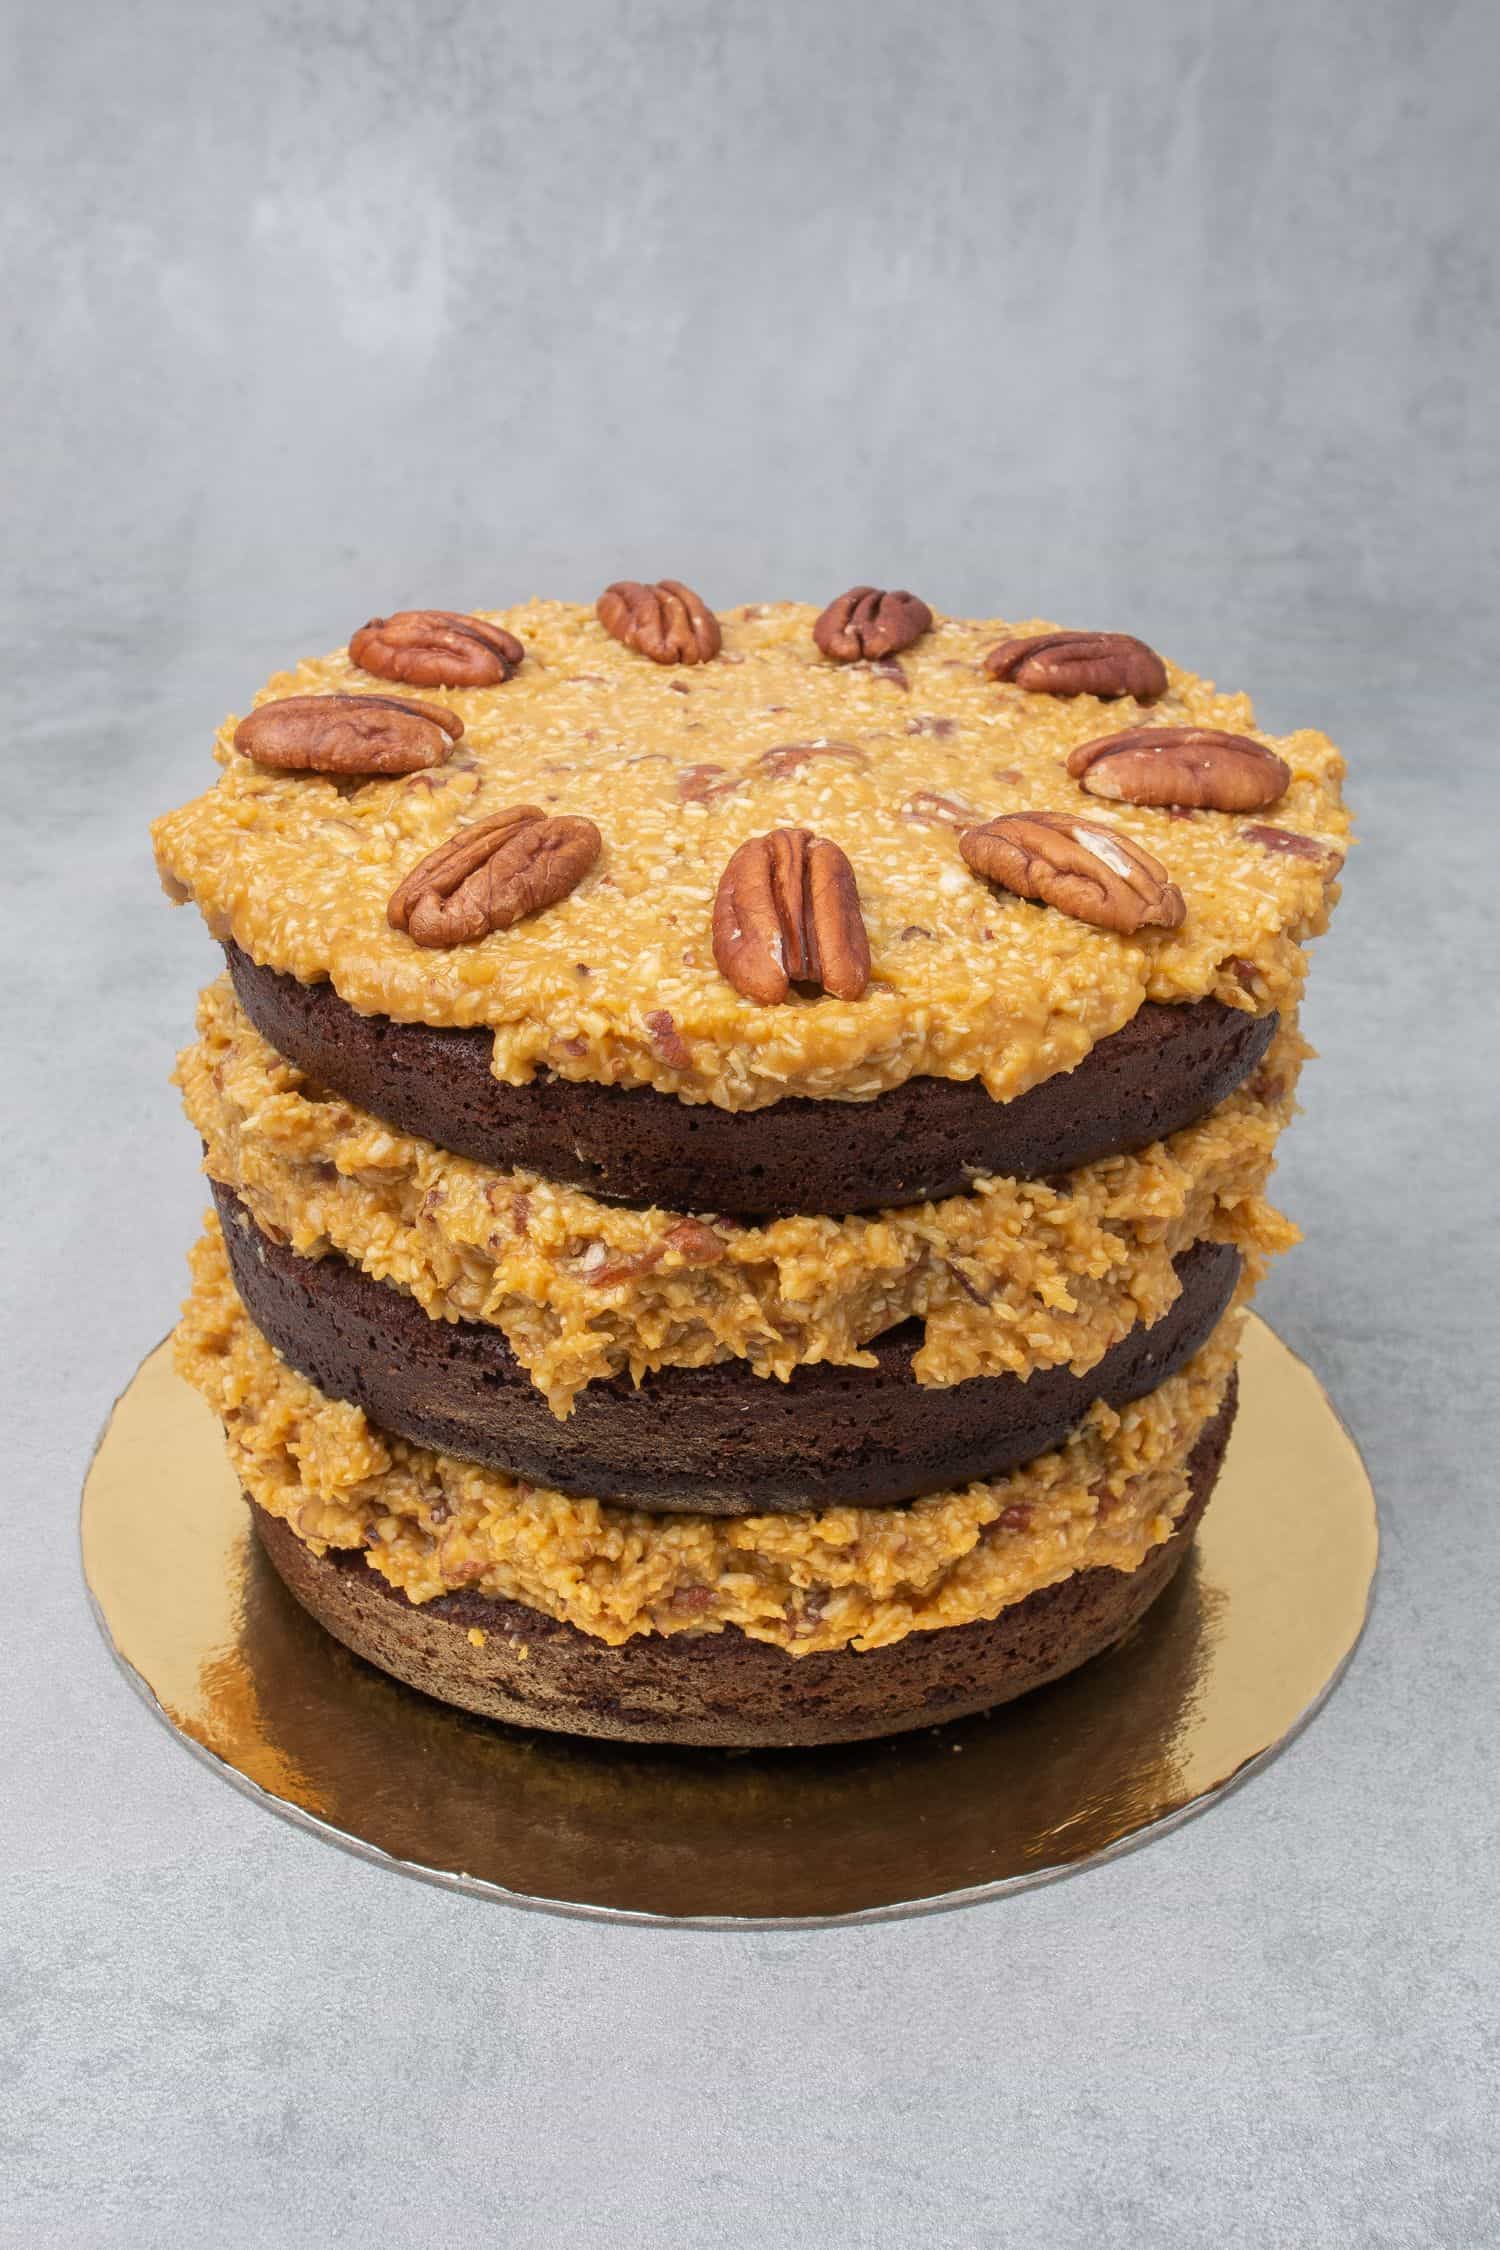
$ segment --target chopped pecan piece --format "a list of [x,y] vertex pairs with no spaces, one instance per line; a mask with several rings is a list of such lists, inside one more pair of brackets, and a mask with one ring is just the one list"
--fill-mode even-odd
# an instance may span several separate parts
[[722,974],[742,995],[765,1006],[785,1001],[793,983],[814,983],[841,1000],[859,999],[869,982],[870,956],[853,869],[840,847],[803,829],[779,829],[747,841],[732,855],[718,886],[712,924],[715,959]]
[[340,694],[290,696],[260,705],[235,727],[234,747],[254,763],[273,770],[311,772],[341,777],[404,775],[440,764],[463,732],[463,720],[443,706],[376,695]]
[[1159,861],[1116,829],[1084,819],[1039,811],[1002,816],[964,834],[959,845],[964,859],[982,876],[1021,897],[1037,900],[1094,926],[1129,935],[1147,924],[1176,929],[1185,919],[1185,900]]
[[666,1249],[676,1252],[688,1265],[705,1265],[718,1262],[725,1255],[726,1246],[721,1236],[711,1227],[696,1219],[687,1218],[677,1222],[668,1232],[665,1238]]
[[483,687],[507,681],[524,659],[524,645],[505,629],[474,616],[442,610],[407,610],[371,619],[349,639],[350,660],[375,676],[419,686]]
[[973,1302],[982,1306],[988,1304],[991,1300],[975,1283],[964,1270],[959,1261],[949,1258],[944,1261],[948,1271],[967,1297]]
[[456,1587],[471,1584],[483,1576],[485,1568],[484,1556],[473,1552],[467,1535],[459,1531],[447,1533],[439,1546],[437,1560],[444,1583]]
[[424,947],[448,946],[475,941],[567,897],[598,857],[602,837],[591,821],[569,816],[549,816],[534,806],[519,806],[467,827],[421,861],[408,875],[389,900],[388,921]]
[[702,1614],[713,1607],[717,1598],[714,1588],[699,1584],[676,1588],[670,1598],[670,1606],[676,1612],[688,1615]]
[[[590,1286],[596,1288],[613,1287],[625,1281],[637,1278],[652,1270],[660,1263],[666,1252],[665,1241],[634,1252],[620,1252],[611,1257],[607,1253],[596,1263],[586,1256],[584,1263]],[[605,1245],[597,1244],[592,1247],[602,1252]]]
[[1067,770],[1088,793],[1111,800],[1156,807],[1206,809],[1229,813],[1255,812],[1276,802],[1290,785],[1291,771],[1280,757],[1255,739],[1203,727],[1146,727],[1129,730],[1078,745],[1067,757]]
[[836,662],[887,659],[910,647],[933,625],[932,613],[926,604],[906,590],[888,591],[867,586],[855,586],[829,604],[814,623],[812,639],[823,654]]
[[808,765],[822,759],[841,761],[862,768],[868,767],[870,761],[866,753],[856,745],[835,741],[816,741],[774,745],[759,754],[754,763],[758,768],[778,779],[789,779],[800,775]]
[[943,826],[964,830],[972,828],[980,818],[981,809],[958,795],[930,790],[921,790],[905,801],[898,811],[898,817],[913,824]]
[[664,580],[651,585],[630,581],[614,582],[599,599],[595,609],[601,623],[611,636],[659,664],[695,664],[708,661],[720,652],[721,634],[717,619],[693,590],[678,581]]
[[689,1069],[692,1063],[691,1052],[683,1038],[670,1011],[660,1008],[646,1013],[644,1020],[651,1046],[660,1059],[677,1069]]
[[1240,831],[1244,838],[1273,853],[1332,864],[1334,870],[1342,867],[1343,855],[1337,848],[1301,833],[1270,825],[1252,824]]
[[680,769],[676,784],[677,794],[684,803],[712,804],[720,801],[739,789],[741,778],[716,763],[703,762]]
[[1143,704],[1155,701],[1167,691],[1167,676],[1160,657],[1144,642],[1124,634],[1061,631],[1006,641],[991,649],[984,660],[984,669],[996,680],[1012,682],[1028,691],[1059,696],[1091,695],[1105,700],[1128,696]]

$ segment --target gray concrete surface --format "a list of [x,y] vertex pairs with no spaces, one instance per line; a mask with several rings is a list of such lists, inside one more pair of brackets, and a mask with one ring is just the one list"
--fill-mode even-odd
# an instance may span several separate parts
[[[11,9],[4,101],[7,552],[5,794],[6,1037],[5,1630],[0,1639],[0,2241],[8,2246],[597,2245],[1460,2246],[1495,2240],[1494,977],[1494,14],[1480,4],[896,8],[329,6]],[[209,730],[279,660],[339,641],[372,608],[592,592],[618,573],[686,575],[716,600],[827,593],[859,576],[915,585],[939,606],[1127,626],[1216,677],[1253,684],[1269,724],[1322,723],[1350,750],[1363,839],[1308,1013],[1321,1054],[1279,1183],[1309,1238],[1270,1283],[1265,1310],[1329,1383],[1365,1447],[1386,1511],[1384,1593],[1359,1663],[1315,1729],[1271,1772],[1201,1822],[1118,1865],[1039,1893],[933,1921],[814,1936],[664,1934],[527,1917],[400,1883],[270,1821],[182,1755],[115,1677],[86,1614],[73,1549],[78,1479],[109,1398],[170,1321],[202,1189],[165,1075],[211,950],[154,892],[144,822],[202,783]]]

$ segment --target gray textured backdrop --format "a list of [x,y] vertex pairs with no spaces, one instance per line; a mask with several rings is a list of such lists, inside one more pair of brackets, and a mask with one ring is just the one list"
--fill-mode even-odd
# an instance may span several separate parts
[[[7,2245],[631,2244],[1465,2245],[1495,2238],[1491,2010],[1494,1656],[1492,1056],[1496,294],[1493,10],[1446,4],[832,7],[143,5],[12,9],[4,96],[8,725],[6,936],[44,976],[7,1002],[6,1634],[0,1849],[0,2239]],[[619,573],[686,575],[713,600],[827,595],[856,577],[914,585],[938,606],[1132,628],[1222,681],[1252,684],[1270,725],[1322,724],[1351,750],[1364,844],[1315,975],[1309,1028],[1323,1051],[1278,1187],[1310,1238],[1267,1290],[1271,1318],[1329,1380],[1367,1449],[1387,1514],[1387,1577],[1374,1631],[1330,1711],[1280,1766],[1206,1820],[1108,1871],[941,1921],[814,1937],[680,1936],[527,1919],[399,1883],[275,1826],[182,1757],[115,1679],[84,1615],[72,1548],[78,1475],[107,1399],[169,1321],[202,1188],[164,1075],[211,953],[155,896],[142,836],[147,814],[202,785],[209,731],[279,661],[338,641],[373,608],[593,592]]]

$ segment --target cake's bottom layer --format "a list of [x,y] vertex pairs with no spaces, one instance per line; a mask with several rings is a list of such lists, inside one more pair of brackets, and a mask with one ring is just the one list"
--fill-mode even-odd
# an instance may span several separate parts
[[719,1747],[791,1747],[864,1740],[973,1715],[1059,1678],[1115,1644],[1139,1622],[1182,1565],[1219,1473],[1236,1406],[1233,1375],[1218,1410],[1201,1432],[1186,1464],[1190,1497],[1173,1533],[1132,1572],[1097,1566],[1075,1572],[984,1620],[920,1633],[869,1651],[828,1650],[798,1657],[729,1626],[715,1633],[639,1636],[613,1647],[528,1605],[465,1591],[414,1605],[351,1550],[314,1554],[286,1523],[255,1506],[255,1526],[274,1567],[300,1604],[347,1648],[395,1677],[449,1704],[519,1726],[621,1741]]
[[744,1360],[657,1370],[635,1385],[625,1374],[584,1389],[566,1423],[557,1421],[499,1330],[476,1321],[434,1322],[413,1297],[332,1254],[312,1260],[270,1240],[230,1189],[214,1182],[214,1196],[238,1292],[260,1333],[326,1397],[353,1402],[388,1433],[570,1493],[590,1494],[647,1508],[729,1516],[804,1511],[811,1505],[879,1506],[1001,1475],[1061,1444],[1098,1399],[1121,1409],[1185,1367],[1222,1319],[1241,1277],[1242,1259],[1233,1244],[1201,1241],[1175,1261],[1181,1292],[1159,1321],[1136,1325],[1081,1377],[1065,1366],[967,1380],[949,1388],[921,1387],[911,1368],[921,1329],[911,1322],[874,1342],[875,1367],[804,1365],[782,1384],[759,1378]]
[[233,1285],[221,1236],[213,1223],[193,1255],[195,1286],[177,1335],[178,1367],[220,1415],[238,1482],[314,1551],[360,1549],[371,1568],[417,1603],[467,1589],[539,1610],[608,1645],[643,1636],[699,1635],[728,1626],[803,1658],[819,1651],[878,1648],[906,1638],[987,1619],[1049,1585],[1096,1566],[1134,1573],[1172,1533],[1189,1504],[1188,1456],[1224,1402],[1241,1324],[1233,1310],[1185,1368],[1121,1412],[1097,1403],[1065,1444],[1008,1475],[888,1508],[838,1507],[725,1518],[698,1513],[658,1514],[558,1493],[382,1432],[357,1407],[328,1399],[278,1357],[247,1315]]

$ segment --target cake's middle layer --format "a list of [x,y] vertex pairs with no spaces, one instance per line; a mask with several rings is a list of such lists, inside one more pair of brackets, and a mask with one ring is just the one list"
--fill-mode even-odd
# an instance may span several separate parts
[[1139,1325],[1159,1322],[1182,1288],[1176,1262],[1200,1240],[1234,1245],[1252,1275],[1296,1234],[1261,1196],[1305,1049],[1292,1022],[1283,1026],[1254,1076],[1214,1112],[1166,1140],[1049,1181],[982,1179],[971,1193],[867,1216],[790,1218],[750,1227],[705,1215],[623,1209],[524,1173],[502,1173],[396,1132],[320,1091],[254,1032],[223,979],[202,996],[199,1041],[178,1064],[187,1111],[204,1140],[209,1175],[231,1189],[266,1235],[308,1258],[336,1252],[373,1278],[406,1289],[432,1318],[496,1326],[556,1415],[565,1416],[585,1384],[740,1358],[758,1374],[783,1378],[812,1363],[875,1368],[872,1340],[912,1319],[926,1324],[910,1373],[924,1387],[1063,1366],[1082,1376]]
[[389,1433],[560,1491],[633,1503],[652,1510],[735,1515],[800,1512],[812,1504],[884,1505],[1005,1473],[1064,1441],[1098,1399],[1121,1409],[1182,1369],[1223,1317],[1243,1274],[1233,1245],[1200,1242],[1176,1262],[1181,1294],[1156,1324],[1132,1328],[1084,1377],[1064,1367],[977,1378],[949,1387],[919,1386],[911,1374],[915,1322],[876,1340],[873,1367],[798,1367],[786,1383],[758,1381],[743,1361],[656,1371],[635,1384],[625,1375],[583,1389],[566,1423],[554,1418],[497,1329],[478,1322],[433,1322],[407,1293],[373,1280],[335,1253],[311,1260],[269,1240],[227,1188],[213,1190],[237,1289],[255,1325],[285,1361],[330,1398],[354,1403]]
[[329,1401],[279,1359],[248,1319],[232,1283],[216,1226],[194,1251],[195,1288],[178,1335],[178,1366],[222,1418],[235,1471],[252,1497],[314,1550],[363,1548],[370,1565],[417,1603],[463,1587],[526,1604],[616,1646],[640,1633],[705,1633],[730,1625],[798,1655],[822,1649],[879,1647],[923,1631],[984,1619],[1077,1571],[1103,1566],[1132,1571],[1167,1538],[1192,1497],[1188,1461],[1199,1435],[1220,1409],[1233,1365],[1240,1318],[1231,1312],[1187,1367],[1121,1413],[1098,1404],[1067,1443],[1004,1479],[980,1482],[891,1509],[832,1508],[790,1516],[660,1516],[561,1495],[381,1433],[356,1407]]

